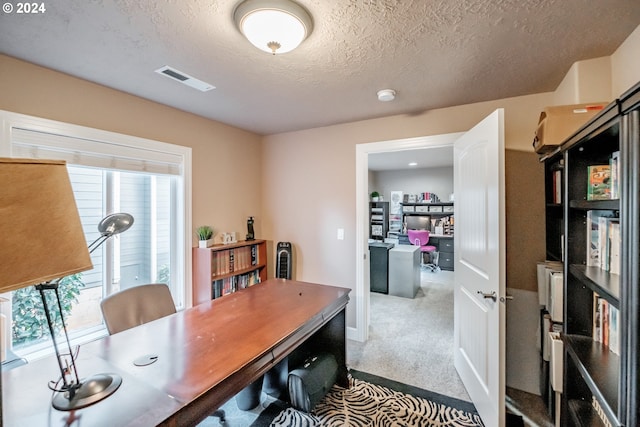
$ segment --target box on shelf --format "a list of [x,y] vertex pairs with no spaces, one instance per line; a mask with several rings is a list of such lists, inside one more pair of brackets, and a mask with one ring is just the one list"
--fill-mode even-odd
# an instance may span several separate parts
[[534,150],[538,153],[547,153],[552,151],[607,105],[607,103],[591,103],[587,104],[582,104],[555,106],[546,107],[540,115],[538,126],[536,130],[533,145]]
[[429,210],[429,206],[416,206],[415,208],[415,212],[428,212]]

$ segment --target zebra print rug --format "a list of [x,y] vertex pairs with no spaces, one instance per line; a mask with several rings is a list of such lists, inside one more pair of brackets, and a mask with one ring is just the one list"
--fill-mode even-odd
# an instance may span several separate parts
[[350,381],[351,385],[347,390],[335,385],[322,401],[318,403],[311,415],[288,407],[275,416],[269,425],[273,427],[306,427],[325,426],[329,427],[362,426],[374,427],[405,426],[418,426],[422,427],[433,426],[468,427],[484,426],[477,413],[470,412],[420,397],[397,391],[387,387],[351,377]]

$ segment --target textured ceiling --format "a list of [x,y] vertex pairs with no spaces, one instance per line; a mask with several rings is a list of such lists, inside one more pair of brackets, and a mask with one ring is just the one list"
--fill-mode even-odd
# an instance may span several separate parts
[[[251,46],[233,25],[233,11],[239,0],[123,0],[119,1],[61,0],[44,3],[47,9],[44,14],[0,14],[0,52],[260,134],[269,134],[397,114],[410,114],[443,107],[554,90],[574,61],[610,55],[640,23],[640,0],[297,0],[313,15],[314,32],[296,51],[274,57]],[[166,64],[218,87],[203,94],[153,72]],[[375,93],[382,88],[394,88],[398,95],[394,102],[378,103]]]

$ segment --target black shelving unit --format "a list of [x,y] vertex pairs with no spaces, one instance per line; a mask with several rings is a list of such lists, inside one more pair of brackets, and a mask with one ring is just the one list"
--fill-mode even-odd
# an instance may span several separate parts
[[564,173],[564,162],[562,154],[556,153],[545,160],[545,214],[546,236],[546,259],[553,261],[562,261],[562,251],[564,234],[563,207],[562,198],[563,194],[562,189],[562,184]]
[[[640,421],[638,395],[640,300],[639,277],[640,257],[640,84],[607,107],[581,128],[546,159],[545,170],[550,178],[557,169],[562,173],[562,201],[547,202],[547,255],[551,259],[564,260],[564,310],[563,339],[565,351],[564,364],[564,389],[561,412],[562,426],[637,426]],[[620,273],[614,274],[599,265],[590,265],[588,220],[599,216],[616,218],[620,225]],[[618,198],[607,200],[587,200],[588,166],[608,164],[614,152],[619,152],[620,189]],[[614,330],[604,316],[601,325],[594,324],[598,300],[603,301],[608,310],[618,314],[619,329]],[[606,336],[614,333],[619,342],[619,348],[606,344],[607,338],[597,339],[596,328],[603,328]],[[547,201],[553,189],[548,187],[554,182],[545,179]]]
[[370,222],[369,230],[370,239],[383,241],[387,236],[389,228],[389,202],[370,202],[369,206]]

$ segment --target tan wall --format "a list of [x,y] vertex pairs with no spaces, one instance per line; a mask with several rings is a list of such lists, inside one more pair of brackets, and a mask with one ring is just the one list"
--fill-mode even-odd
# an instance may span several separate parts
[[538,161],[538,157],[535,153],[515,150],[505,150],[505,186],[507,258],[506,263],[507,287],[512,288],[537,292],[536,262],[544,260],[546,252],[545,247],[545,225],[544,221],[545,213],[544,188],[544,165]]
[[634,85],[640,81],[640,24],[635,30],[616,51],[611,57],[612,75],[612,89],[613,97],[618,97]]
[[[531,143],[541,109],[551,103],[552,93],[546,93],[429,111],[420,114],[396,116],[270,136],[264,138],[263,214],[265,219],[265,237],[274,241],[290,241],[297,247],[296,270],[298,279],[325,283],[354,288],[356,275],[355,242],[356,217],[355,190],[355,146],[360,143],[457,132],[468,130],[497,108],[505,108],[505,135],[507,148],[532,153]],[[544,226],[543,205],[515,214],[527,218],[531,226],[542,230]],[[534,257],[519,260],[534,267],[536,262],[544,259],[544,242],[539,239],[531,243],[529,254]],[[525,289],[535,288],[535,283],[508,277],[508,285]],[[529,182],[527,190],[536,189],[542,192],[543,184],[539,176]],[[355,311],[351,305],[348,314],[348,326],[355,325]],[[337,228],[345,228],[345,240],[337,240]]]
[[596,102],[609,102],[615,98],[612,93],[611,88],[611,57],[604,57],[581,61],[574,63],[554,93],[553,101],[555,105],[565,105]]
[[262,150],[259,136],[248,132],[99,85],[5,56],[0,54],[0,109],[176,144],[192,148],[193,166],[193,225],[211,224],[218,231],[238,231],[243,238],[246,231],[246,216],[256,215],[256,232],[259,237],[262,232],[260,175]]

